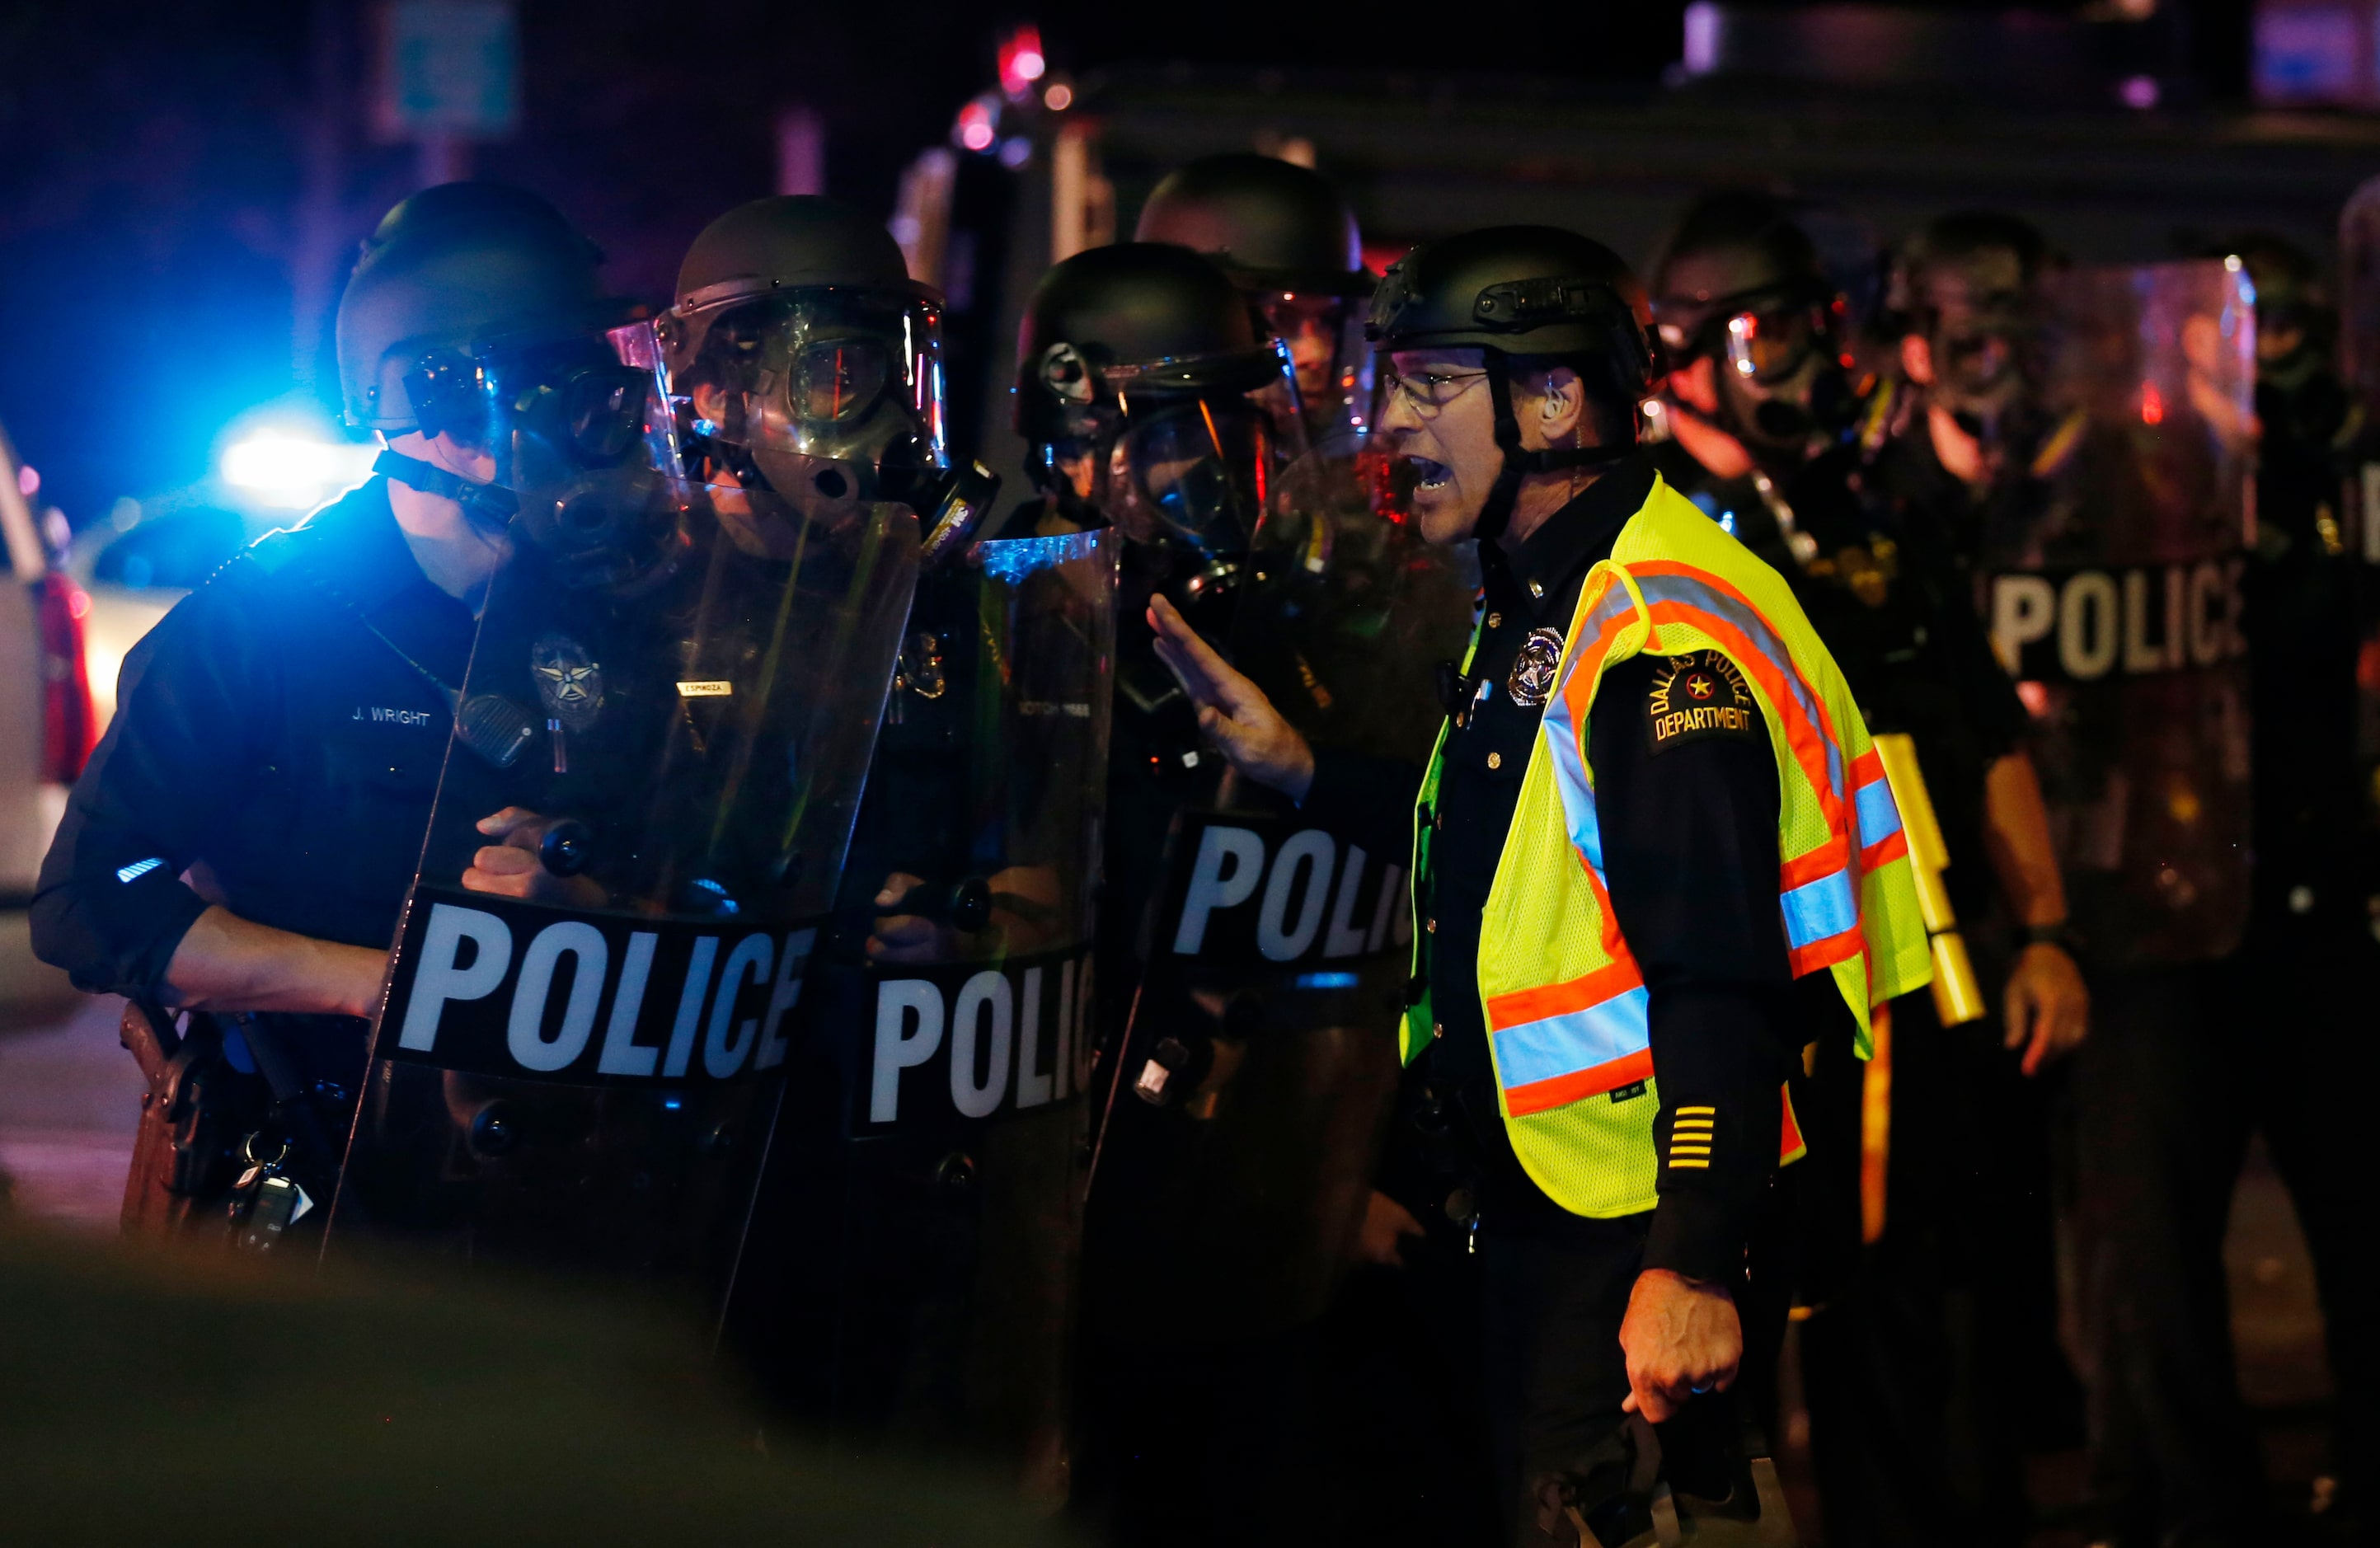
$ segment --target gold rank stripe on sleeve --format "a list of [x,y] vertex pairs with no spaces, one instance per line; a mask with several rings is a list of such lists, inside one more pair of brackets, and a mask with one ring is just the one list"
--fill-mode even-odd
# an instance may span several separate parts
[[1690,1106],[1678,1108],[1672,1119],[1670,1143],[1667,1160],[1670,1169],[1707,1169],[1715,1129],[1716,1108],[1708,1106]]

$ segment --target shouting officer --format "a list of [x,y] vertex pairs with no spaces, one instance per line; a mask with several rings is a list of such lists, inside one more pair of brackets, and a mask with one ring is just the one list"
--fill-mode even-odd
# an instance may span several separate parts
[[[42,876],[33,913],[36,949],[88,991],[128,997],[127,1044],[141,1053],[152,1087],[126,1201],[128,1222],[176,1222],[222,1194],[250,1138],[292,1144],[283,1167],[327,1203],[401,905],[415,872],[485,590],[505,550],[510,502],[489,442],[463,427],[425,427],[413,402],[426,356],[492,334],[568,342],[603,352],[602,333],[623,311],[601,298],[595,249],[541,200],[502,185],[445,184],[396,205],[368,241],[339,307],[336,341],[347,416],[387,442],[371,479],[289,530],[264,538],[180,604],[127,658],[115,721],[79,782]],[[554,884],[492,807],[481,829],[491,841],[458,867],[465,889],[531,897]],[[178,1038],[167,1018],[181,1009],[201,1013]]]
[[[1487,1393],[1506,1507],[1517,1542],[1650,1542],[1649,1503],[1633,1485],[1632,1411],[1659,1426],[1672,1493],[1703,1533],[1745,1532],[1762,1510],[1737,1445],[1744,1259],[1778,1165],[1802,1150],[1786,1088],[1822,1034],[1866,1042],[1869,1005],[1925,983],[1929,969],[1897,815],[1850,691],[1783,581],[1664,484],[1634,445],[1649,363],[1639,283],[1607,248],[1560,229],[1510,226],[1426,244],[1392,267],[1375,299],[1370,330],[1389,386],[1377,430],[1409,473],[1414,517],[1433,542],[1481,541],[1485,607],[1417,806],[1417,958],[1405,1037],[1477,1155],[1468,1211],[1481,1259]],[[1201,706],[1200,721],[1244,773],[1318,809],[1364,799],[1160,601],[1161,650]]]
[[[1983,1513],[2021,1531],[2024,1516],[2021,1458],[2013,1448],[2010,1315],[2048,1299],[2047,1143],[2022,1081],[2082,1035],[2088,999],[2078,967],[2049,933],[2063,927],[2067,907],[2037,778],[2023,744],[2026,712],[1985,639],[1961,577],[1926,525],[1906,529],[1866,490],[1847,435],[1854,409],[1840,302],[1812,243],[1782,203],[1757,193],[1717,193],[1691,207],[1653,267],[1654,310],[1667,353],[1666,420],[1672,437],[1653,452],[1664,478],[1784,574],[1852,687],[1872,732],[1908,735],[1948,846],[1948,891],[1958,917],[1974,925],[1999,901],[2027,939],[2006,975],[2004,1034],[1992,1029],[1980,1002],[1953,1006],[1950,1026],[1927,995],[1899,1000],[1866,1070],[1823,1056],[1810,1127],[1825,1140],[1813,1168],[1827,1185],[1803,1197],[1829,1252],[1803,1271],[1815,1314],[1803,1330],[1803,1369],[1830,1538],[1847,1542],[1961,1540],[1978,1510],[1951,1489],[1949,1392],[1926,1384],[1947,1377],[1950,1286],[1978,1284],[1979,1357],[1961,1385],[1985,1407],[1959,1431],[1991,1447]],[[1881,1082],[1890,1095],[1890,1144],[1881,1156],[1888,1186],[1859,1218],[1862,1087]],[[2034,1146],[2011,1143],[2010,1115],[2034,1110]]]

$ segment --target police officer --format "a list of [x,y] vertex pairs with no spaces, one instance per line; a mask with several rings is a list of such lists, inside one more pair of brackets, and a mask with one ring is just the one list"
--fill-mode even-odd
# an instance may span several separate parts
[[[1481,619],[1419,800],[1416,973],[1405,1038],[1477,1154],[1475,1190],[1461,1201],[1480,1252],[1487,1394],[1508,1522],[1517,1542],[1650,1542],[1649,1506],[1633,1486],[1632,1411],[1660,1426],[1672,1492],[1704,1534],[1751,1530],[1762,1509],[1740,1452],[1731,1397],[1747,1339],[1738,1312],[1747,1248],[1778,1164],[1802,1149],[1785,1088],[1821,1034],[1865,1040],[1868,1004],[1924,983],[1928,968],[1893,811],[1849,689],[1782,581],[1664,484],[1635,444],[1649,362],[1639,284],[1609,249],[1563,230],[1507,226],[1425,244],[1389,271],[1368,327],[1389,387],[1377,429],[1410,481],[1412,515],[1433,542],[1480,541],[1486,585]],[[1315,807],[1363,799],[1160,600],[1161,650],[1200,704],[1201,723],[1243,772]]]
[[[1784,574],[1857,695],[1872,732],[1910,734],[1949,847],[1949,890],[1968,935],[2002,899],[2016,928],[2046,936],[2064,926],[2066,901],[2015,687],[1991,652],[1960,575],[1925,523],[1908,529],[1866,491],[1849,431],[1858,405],[1847,377],[1844,309],[1811,241],[1781,202],[1756,193],[1712,194],[1691,206],[1653,267],[1654,307],[1669,369],[1662,406],[1670,438],[1653,450],[1664,478]],[[2047,1145],[2038,1112],[1996,1033],[1942,1025],[1931,996],[1900,999],[1869,1079],[1889,1078],[1888,1183],[1880,1217],[1861,1217],[1862,1070],[1823,1057],[1812,1122],[1828,1139],[1814,1166],[1827,1186],[1805,1196],[1826,1250],[1804,1264],[1803,1289],[1814,1311],[1802,1334],[1803,1375],[1830,1538],[1846,1542],[1966,1541],[1978,1511],[1952,1489],[1949,1386],[1950,1288],[1974,1284],[1975,1361],[1960,1385],[1981,1407],[1954,1429],[1986,1448],[1985,1515],[2002,1533],[2024,1530],[2023,1481],[2011,1412],[2041,1389],[2009,1390],[2022,1331],[2048,1339],[2048,1318],[2028,1330],[2012,1320],[2048,1299]],[[2054,938],[2034,939],[2016,953],[2004,993],[2006,1046],[2030,1076],[2083,1034],[2088,997],[2075,961]],[[2010,1131],[2012,1114],[2034,1111],[2033,1146]]]
[[1297,394],[1309,440],[1318,446],[1359,437],[1373,387],[1370,357],[1361,337],[1365,305],[1376,283],[1364,263],[1359,229],[1353,212],[1330,182],[1312,169],[1253,152],[1230,152],[1201,158],[1171,172],[1151,193],[1135,226],[1135,240],[1182,245],[1209,257],[1245,292],[1293,358]]
[[[178,1009],[211,1013],[225,1029],[191,1028],[192,1056],[229,1067],[221,1087],[262,1081],[230,1129],[152,1104],[128,1192],[128,1220],[176,1219],[224,1187],[249,1121],[297,1142],[291,1167],[326,1202],[400,906],[415,871],[485,587],[507,550],[506,525],[516,502],[497,441],[468,421],[425,424],[420,401],[439,393],[439,360],[494,334],[603,351],[602,332],[622,311],[601,298],[594,248],[540,199],[501,185],[451,183],[396,205],[368,240],[338,309],[337,347],[347,417],[386,441],[373,478],[289,531],[268,535],[176,607],[127,658],[115,721],[79,782],[43,869],[32,912],[35,949],[88,992],[125,994],[144,1023]],[[460,877],[468,889],[539,897],[560,884],[519,841],[522,813],[492,811]]]
[[[826,540],[858,512],[913,515],[922,535],[922,574],[905,622],[884,723],[854,728],[875,744],[832,913],[801,996],[802,1023],[728,1311],[728,1336],[784,1415],[852,1442],[901,1436],[1007,1471],[1035,1496],[1063,1494],[1062,1388],[1084,1102],[1066,1055],[1051,1051],[1050,1022],[1068,1022],[1078,965],[1043,958],[1087,937],[1105,723],[1103,668],[1112,562],[1094,546],[1078,556],[974,539],[997,482],[951,454],[944,439],[940,294],[913,279],[880,220],[820,197],[760,199],[728,212],[699,234],[681,264],[675,306],[656,325],[690,461],[720,504],[798,511]],[[989,984],[1003,997],[985,1088],[972,1065],[911,1069],[961,1035],[953,1023]],[[909,1003],[911,1058],[891,1046],[881,1007]],[[1039,1100],[1021,1089],[1038,1065]]]
[[[1321,1497],[1303,1466],[1308,1449],[1309,1261],[1336,1250],[1328,1228],[1267,1238],[1267,1226],[1318,1213],[1307,1174],[1273,1172],[1271,1187],[1251,1198],[1230,1187],[1255,1159],[1293,1158],[1318,1137],[1245,1129],[1241,1111],[1251,1085],[1283,1098],[1257,1049],[1241,1077],[1212,1094],[1191,1121],[1178,1092],[1163,1109],[1137,1101],[1124,1038],[1144,1058],[1153,1017],[1199,1014],[1161,1009],[1143,950],[1176,817],[1187,809],[1240,805],[1142,620],[1152,596],[1169,595],[1222,638],[1232,637],[1257,576],[1250,549],[1299,428],[1283,362],[1245,298],[1216,266],[1181,245],[1130,243],[1087,250],[1054,267],[1037,286],[1019,335],[1016,417],[1040,498],[1011,519],[1010,531],[1103,524],[1123,538],[1099,939],[1104,1115],[1087,1217],[1077,1500],[1121,1543],[1293,1541]],[[1209,1172],[1196,1164],[1225,1135],[1278,1147]],[[1249,1238],[1280,1240],[1280,1254],[1246,1252]],[[1183,1035],[1211,1045],[1212,1021]]]
[[2248,930],[2237,957],[2242,986],[2289,985],[2296,1013],[2272,1022],[2257,1103],[2232,1107],[2225,1150],[2232,1153],[2252,1120],[2283,1178],[2314,1261],[2334,1388],[2332,1471],[2312,1506],[2317,1522],[2344,1541],[2372,1541],[2380,1476],[2380,1295],[2357,1219],[2374,1181],[2345,1091],[2362,1090],[2380,1070],[2360,1028],[2380,974],[2369,913],[2374,858],[2367,798],[2359,788],[2352,702],[2370,598],[2342,529],[2352,451],[2369,439],[2368,423],[2339,381],[2337,314],[2313,256],[2273,235],[2249,234],[2230,246],[2256,287],[2257,538],[2246,578],[2254,733],[2254,882]]
[[[2232,957],[2264,889],[2251,872],[2249,672],[2237,630],[2203,630],[2198,652],[2147,650],[2096,676],[2065,647],[2027,640],[2014,614],[2017,599],[2109,580],[2111,572],[2209,577],[2240,569],[2249,429],[2240,365],[2219,312],[2242,309],[2222,268],[2174,265],[2103,276],[2060,269],[2038,231],[2005,214],[1967,212],[1942,217],[1912,239],[1902,259],[1903,368],[1918,390],[1906,428],[1876,460],[1878,488],[1956,546],[2008,659],[2036,698],[2034,744],[2060,830],[2077,948],[2092,977],[2093,1029],[2073,1064],[2070,1227],[2097,1531],[2108,1542],[2264,1541],[2256,1449],[2233,1373],[2220,1247],[2247,1127],[2270,1089],[2317,1130],[2352,1125],[2345,1107],[2322,1107],[2340,1085],[2337,1070],[2291,1079],[2270,1035],[2243,1046],[2242,1032],[2268,1027],[2276,979],[2243,975]],[[2313,511],[2289,524],[2320,543]],[[2344,934],[2321,946],[2310,949],[2343,961]],[[2290,995],[2299,1013],[2329,997]]]

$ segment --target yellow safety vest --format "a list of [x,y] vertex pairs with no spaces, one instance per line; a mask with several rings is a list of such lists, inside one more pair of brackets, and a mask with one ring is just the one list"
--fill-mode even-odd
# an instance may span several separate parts
[[[1522,1165],[1550,1197],[1574,1214],[1610,1218],[1655,1206],[1657,1166],[1646,986],[1609,907],[1586,737],[1590,712],[1605,671],[1643,651],[1679,657],[1716,650],[1738,669],[1764,712],[1779,770],[1779,905],[1795,976],[1828,969],[1856,1022],[1859,1057],[1871,1052],[1870,1007],[1928,983],[1932,968],[1900,816],[1852,692],[1782,578],[1659,480],[1584,584],[1481,922],[1477,980],[1506,1127]],[[1418,800],[1414,869],[1416,907],[1427,907],[1430,840],[1446,734],[1443,728]],[[1430,1042],[1434,1025],[1427,992],[1407,1013],[1402,1040],[1408,1063]],[[1787,1102],[1783,1160],[1798,1157],[1802,1143]],[[1609,1094],[1646,1082],[1647,1097],[1614,1103]],[[1428,934],[1415,930],[1417,982]]]

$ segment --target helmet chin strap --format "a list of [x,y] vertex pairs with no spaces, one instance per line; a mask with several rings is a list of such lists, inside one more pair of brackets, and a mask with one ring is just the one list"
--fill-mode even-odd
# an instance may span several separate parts
[[1481,542],[1494,541],[1504,533],[1516,504],[1524,478],[1529,475],[1598,466],[1622,458],[1638,449],[1633,441],[1626,444],[1530,449],[1523,447],[1506,358],[1500,350],[1485,350],[1485,365],[1495,418],[1494,438],[1502,454],[1502,467],[1475,526],[1474,536]]
[[518,499],[514,490],[501,484],[474,482],[430,462],[391,450],[383,450],[376,459],[371,471],[425,493],[455,502],[475,523],[500,530],[508,526],[518,511]]

